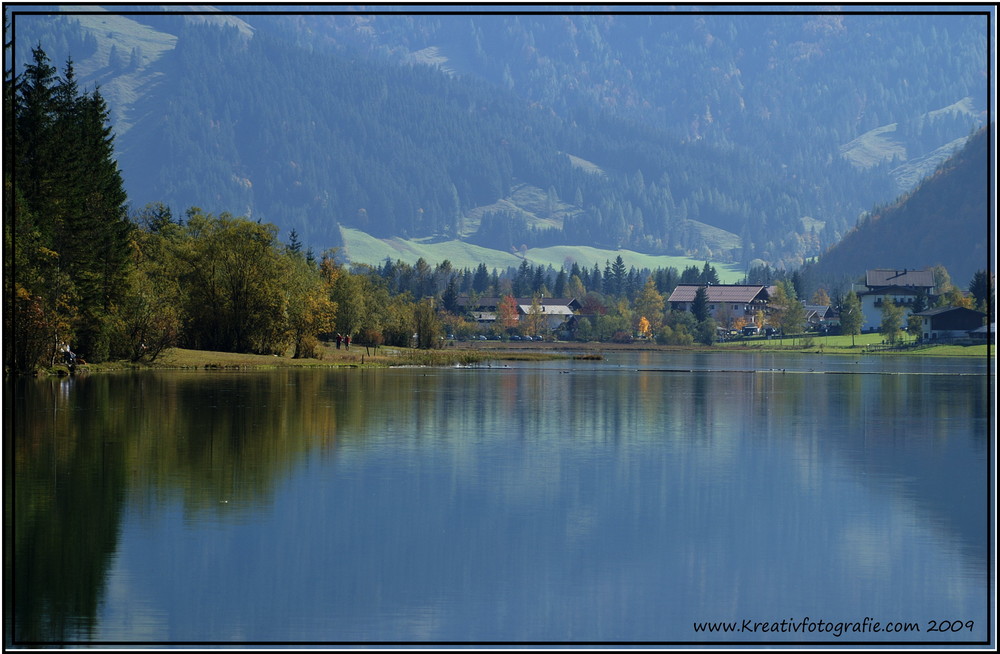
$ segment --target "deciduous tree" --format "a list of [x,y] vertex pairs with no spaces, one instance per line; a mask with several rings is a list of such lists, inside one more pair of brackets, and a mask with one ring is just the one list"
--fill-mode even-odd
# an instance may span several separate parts
[[288,273],[287,260],[278,252],[275,226],[225,214],[216,217],[204,214],[197,208],[189,210],[185,227],[186,238],[177,245],[177,255],[183,266],[181,281],[185,288],[185,339],[190,347],[227,351],[259,353],[280,353],[286,343],[287,332],[285,323],[286,297],[283,289]]
[[890,298],[886,298],[882,305],[882,316],[880,330],[884,338],[891,343],[895,343],[899,338],[903,320],[904,308],[894,303]]
[[441,332],[441,323],[438,318],[433,299],[428,297],[421,300],[413,308],[414,322],[414,328],[417,335],[417,347],[424,349],[429,349],[438,345]]
[[840,321],[842,333],[852,335],[852,347],[855,346],[855,337],[861,333],[861,328],[863,324],[863,315],[860,300],[853,290],[848,292],[844,299],[844,303],[840,310]]
[[662,294],[658,291],[651,275],[647,280],[644,286],[636,298],[634,305],[635,307],[634,314],[646,319],[649,332],[657,332],[663,323],[665,300]]
[[497,322],[500,328],[505,331],[514,329],[518,326],[519,320],[518,309],[515,299],[509,295],[504,295],[501,299],[498,309]]

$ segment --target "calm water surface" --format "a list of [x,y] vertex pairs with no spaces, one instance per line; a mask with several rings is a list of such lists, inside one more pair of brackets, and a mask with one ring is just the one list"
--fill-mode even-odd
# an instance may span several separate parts
[[[463,369],[149,373],[7,383],[8,477],[14,479],[12,523],[14,611],[6,613],[8,642],[248,643],[437,642],[820,642],[874,641],[975,642],[987,638],[987,512],[990,397],[986,380],[995,370],[983,360],[916,358],[634,353],[609,355],[604,361],[569,361]],[[701,632],[695,622],[859,623],[864,620],[918,624],[919,633]],[[933,620],[961,630],[928,633]]]

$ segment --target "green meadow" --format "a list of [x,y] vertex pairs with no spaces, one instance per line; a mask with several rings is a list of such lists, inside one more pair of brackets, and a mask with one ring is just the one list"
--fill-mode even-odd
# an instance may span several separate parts
[[[342,227],[341,232],[345,246],[345,254],[350,262],[378,265],[388,258],[414,264],[420,257],[432,265],[447,260],[456,268],[475,268],[482,262],[489,269],[503,270],[509,267],[519,267],[523,259],[520,255],[487,248],[457,240],[437,241],[430,239],[405,240],[400,238],[378,239],[358,230]],[[528,249],[523,257],[534,266],[550,265],[557,270],[565,264],[575,262],[582,268],[592,268],[595,263],[603,270],[605,263],[621,256],[627,267],[655,269],[673,267],[680,271],[692,265],[703,267],[704,261],[685,257],[645,254],[627,250],[610,250],[584,246],[554,246]],[[739,264],[711,262],[723,283],[738,283],[745,275]]]

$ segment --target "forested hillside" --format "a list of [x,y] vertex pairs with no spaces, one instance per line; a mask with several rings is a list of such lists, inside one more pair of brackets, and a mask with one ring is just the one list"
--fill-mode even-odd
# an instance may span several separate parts
[[984,128],[971,137],[965,147],[944,163],[916,189],[889,206],[882,207],[865,218],[839,243],[821,256],[818,262],[809,268],[809,275],[817,278],[860,277],[870,268],[925,268],[941,264],[947,269],[955,283],[964,288],[978,270],[990,270],[988,234],[995,236],[995,207],[988,207],[988,189],[992,181],[988,155],[989,131]]
[[41,41],[57,62],[72,56],[84,82],[101,81],[118,131],[117,154],[133,208],[159,200],[179,212],[194,204],[212,212],[231,211],[273,223],[317,250],[340,244],[341,224],[381,236],[457,238],[501,249],[573,244],[793,267],[840,239],[864,210],[894,197],[928,165],[932,170],[951,144],[982,123],[985,104],[985,34],[975,16],[749,15],[509,15],[301,14],[224,16],[199,10],[195,15],[17,16],[15,35],[19,63],[28,47]]

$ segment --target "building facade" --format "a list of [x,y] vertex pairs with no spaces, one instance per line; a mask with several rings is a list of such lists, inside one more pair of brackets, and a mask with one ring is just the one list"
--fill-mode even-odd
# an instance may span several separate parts
[[[712,318],[721,323],[741,318],[748,324],[755,324],[755,318],[759,312],[767,313],[770,300],[775,291],[775,286],[753,285],[719,285],[706,285],[709,313]],[[679,284],[668,298],[669,307],[675,310],[690,311],[698,290],[704,286],[691,284]]]
[[978,311],[962,307],[943,307],[920,312],[915,314],[922,318],[921,336],[922,340],[933,340],[963,338],[971,338],[970,333],[980,329],[984,326],[986,314]]
[[874,269],[866,271],[866,279],[863,286],[855,285],[854,289],[861,303],[863,318],[862,331],[876,330],[881,326],[882,308],[888,300],[905,309],[904,323],[912,312],[919,296],[926,297],[927,307],[934,301],[933,293],[935,286],[933,272],[928,269],[915,270],[907,269]]

